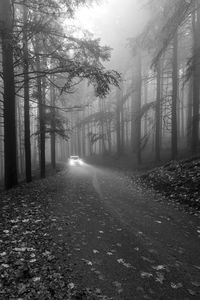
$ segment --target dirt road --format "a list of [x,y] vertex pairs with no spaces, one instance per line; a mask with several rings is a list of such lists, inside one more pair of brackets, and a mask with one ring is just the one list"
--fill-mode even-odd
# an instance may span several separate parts
[[92,290],[106,299],[200,299],[200,225],[199,218],[181,210],[175,205],[168,203],[165,199],[149,190],[145,190],[123,173],[106,169],[86,165],[79,167],[73,167],[65,174],[58,177],[56,186],[49,186],[46,191],[51,195],[50,207],[57,220],[58,224],[54,229],[54,241],[59,242],[64,241],[69,246],[67,255],[71,271],[72,286],[77,285],[88,290]]
[[121,300],[148,299],[156,300],[161,299],[200,299],[200,226],[199,217],[181,209],[179,204],[172,203],[150,190],[146,189],[123,172],[114,171],[108,168],[99,168],[85,164],[80,167],[72,167],[54,176],[28,184],[21,185],[15,189],[0,194],[1,201],[0,220],[0,299],[5,300],[47,300],[51,299],[62,300],[78,300],[117,299]]

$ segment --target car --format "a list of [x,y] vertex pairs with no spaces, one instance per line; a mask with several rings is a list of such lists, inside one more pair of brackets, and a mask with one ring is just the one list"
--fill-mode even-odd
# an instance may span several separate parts
[[83,164],[83,161],[84,160],[80,159],[80,157],[76,155],[72,155],[71,157],[70,155],[69,161],[69,165],[72,166],[79,166]]

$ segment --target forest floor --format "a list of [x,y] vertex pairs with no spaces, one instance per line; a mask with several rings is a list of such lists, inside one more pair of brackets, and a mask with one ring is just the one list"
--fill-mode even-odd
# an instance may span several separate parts
[[[198,182],[194,178],[194,173],[199,174],[198,160],[193,161],[174,163],[157,168],[143,175],[101,167],[97,167],[87,164],[80,167],[66,167],[66,169],[43,180],[36,180],[29,184],[22,184],[14,189],[0,193],[1,202],[0,215],[0,299],[4,300],[49,299],[120,299],[153,299],[200,299],[200,259],[199,255],[200,239],[200,219],[197,202],[199,193],[192,196],[192,207],[175,201],[179,193],[174,186],[176,181],[182,192],[182,187],[189,188],[185,181],[180,185],[181,175],[185,174],[184,180],[189,177],[194,184],[196,194]],[[162,184],[162,191],[166,184],[172,189],[167,195],[168,189],[164,189],[165,195],[160,193],[161,185],[155,186],[159,179]],[[190,171],[186,172],[184,168],[187,164]],[[174,193],[175,197],[168,197]]]
[[192,214],[196,210],[197,214],[200,210],[200,157],[195,157],[189,159],[174,161],[169,162],[163,166],[153,169],[141,176],[142,182],[146,183],[148,187],[151,187],[156,190],[160,192],[164,195],[171,201],[179,202],[184,206],[186,210],[190,210]]

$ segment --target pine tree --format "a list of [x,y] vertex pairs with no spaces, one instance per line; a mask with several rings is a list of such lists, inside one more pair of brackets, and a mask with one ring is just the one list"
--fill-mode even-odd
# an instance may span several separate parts
[[15,90],[14,76],[13,57],[13,25],[11,5],[10,1],[6,0],[1,0],[0,13],[1,31],[2,47],[3,72],[4,92],[4,145],[5,167],[5,187],[8,189],[12,187],[17,184],[17,160],[16,137],[16,125]]

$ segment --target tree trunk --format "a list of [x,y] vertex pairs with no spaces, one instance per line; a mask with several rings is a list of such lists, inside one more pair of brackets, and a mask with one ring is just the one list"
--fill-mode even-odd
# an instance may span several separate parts
[[[55,88],[51,85],[50,89],[51,105],[51,132],[50,136],[51,140],[51,164],[53,169],[56,169],[56,136],[55,132],[56,128],[55,119]],[[52,79],[53,81],[53,78]]]
[[[121,117],[121,152],[123,155],[124,151],[125,139],[125,135],[124,133],[125,129],[124,114],[124,106],[122,100],[121,103],[120,111]],[[120,95],[123,96],[123,95],[124,94]]]
[[18,163],[18,177],[24,175],[24,148],[23,137],[22,135],[24,131],[23,124],[23,117],[21,113],[21,105],[19,97],[17,100],[17,117],[18,115],[17,122],[17,137],[18,145],[17,149]]
[[120,112],[121,102],[120,104],[121,100],[120,95],[121,94],[119,89],[117,89],[116,94],[117,101],[116,106],[117,104],[116,111],[116,130],[117,146],[117,155],[120,156],[121,154],[121,127]]
[[[36,63],[38,75],[37,80],[37,86],[38,98],[38,102],[39,122],[39,144],[40,164],[40,174],[41,178],[45,178],[46,173],[45,162],[45,130],[44,111],[43,95],[42,90],[42,81],[40,75],[40,59],[38,54],[36,54]],[[38,51],[38,45],[36,47],[37,50],[35,51]],[[39,43],[36,41],[37,45]]]
[[1,0],[0,9],[1,34],[2,42],[3,77],[4,85],[4,144],[5,166],[5,185],[6,189],[11,188],[18,183],[17,176],[17,157],[16,134],[16,124],[15,89],[14,77],[13,56],[13,51],[12,28],[12,13],[10,3],[10,1],[6,0]]
[[111,155],[112,149],[112,139],[111,130],[111,126],[110,111],[111,113],[110,109],[110,105],[108,105],[108,110],[109,116],[110,117],[106,118],[106,130],[107,134],[108,148],[109,155]]
[[1,182],[4,176],[4,157],[3,136],[3,124],[2,126],[3,122],[3,104],[2,97],[0,97],[0,180]]
[[[4,174],[4,162],[3,147],[3,128],[1,124],[0,126],[0,182],[3,178]],[[0,117],[0,122],[2,122],[1,118]],[[1,104],[0,106],[0,112],[1,110]]]
[[[144,84],[144,104],[147,104],[148,102],[148,80],[146,80],[146,82]],[[148,132],[148,127],[147,129],[148,124],[147,120],[148,116],[148,114],[149,113],[145,112],[144,117],[144,135],[146,136]]]
[[188,91],[188,95],[187,110],[187,132],[186,130],[187,134],[187,145],[188,149],[191,149],[191,144],[192,136],[191,138],[192,121],[192,107],[193,91],[193,80],[194,79],[190,78]]
[[[24,5],[23,17],[24,21],[24,25],[23,42],[24,43],[23,47],[24,65],[23,63],[24,73],[24,128],[25,132],[24,133],[25,153],[25,157],[26,175],[26,179],[27,183],[32,181],[31,166],[31,153],[30,132],[30,121],[29,92],[29,74],[28,76],[29,71],[28,50],[28,46],[27,31],[26,27],[27,21],[27,13],[28,13],[26,5]],[[26,1],[24,1],[24,4],[26,4]]]
[[105,119],[104,121],[105,110],[104,101],[103,99],[99,99],[99,111],[101,115],[100,120],[100,126],[101,144],[102,154],[105,154],[106,152],[105,137],[104,127],[104,123]]
[[136,64],[135,85],[135,93],[133,94],[132,105],[132,141],[133,151],[136,155],[138,165],[139,164],[141,164],[141,114],[141,106],[142,76],[142,72],[141,55],[139,52],[136,59]]
[[192,130],[192,152],[195,153],[197,152],[199,140],[199,107],[200,87],[200,56],[199,52],[200,46],[200,38],[199,34],[200,30],[200,0],[196,0],[196,8],[193,14],[194,45],[193,46],[193,109]]
[[[82,154],[84,158],[86,155],[86,126],[84,123],[81,128],[82,132]],[[85,117],[85,111],[83,111],[82,116],[84,120]]]
[[171,143],[171,155],[172,159],[175,159],[176,158],[178,153],[177,140],[178,136],[177,129],[177,110],[178,90],[178,33],[176,33],[173,40],[173,59],[172,63],[173,67],[172,78],[172,121]]
[[136,127],[136,150],[137,160],[138,164],[141,164],[142,160],[141,155],[141,104],[142,78],[142,69],[141,58],[141,54],[138,54],[138,58],[137,60],[138,66],[137,64],[136,87]]
[[156,104],[155,119],[156,117],[155,140],[155,157],[156,161],[160,161],[160,153],[161,135],[161,70],[160,61],[158,61],[157,68],[157,89]]

